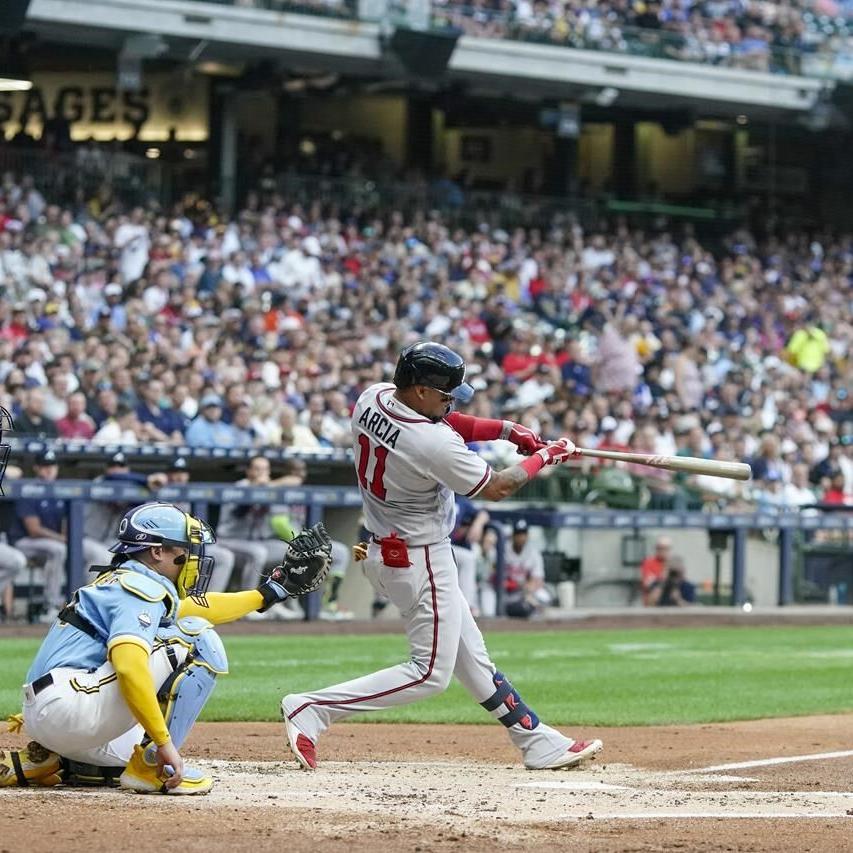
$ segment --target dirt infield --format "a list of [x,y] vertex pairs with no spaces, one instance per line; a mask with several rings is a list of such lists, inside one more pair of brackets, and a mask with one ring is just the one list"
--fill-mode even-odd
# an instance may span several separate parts
[[[110,851],[145,845],[192,851],[371,851],[520,850],[645,851],[679,850],[748,851],[853,851],[853,714],[737,723],[583,731],[575,735],[599,735],[606,741],[603,756],[582,770],[525,772],[499,726],[339,724],[320,742],[320,769],[315,773],[301,772],[285,752],[280,724],[205,724],[197,726],[184,752],[212,770],[218,782],[210,796],[190,799],[143,796],[112,790],[3,790],[0,814],[0,851]],[[20,745],[21,740],[6,734],[0,746]]]

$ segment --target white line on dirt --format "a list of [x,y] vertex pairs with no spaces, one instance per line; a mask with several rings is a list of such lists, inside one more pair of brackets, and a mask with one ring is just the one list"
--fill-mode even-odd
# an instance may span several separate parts
[[673,771],[670,775],[692,774],[726,770],[735,770],[774,765],[849,757],[853,756],[853,750],[772,758],[766,759],[717,765],[694,769],[678,771]]
[[[823,812],[747,812],[735,813],[724,811],[711,811],[687,812],[658,810],[651,812],[637,812],[599,813],[591,811],[592,818],[597,821],[610,820],[615,820],[694,819],[723,819],[732,820],[755,819],[769,820],[788,819],[832,819],[845,818],[849,820],[850,816],[843,812],[835,814]],[[579,821],[590,818],[580,817],[573,820]]]
[[576,780],[539,781],[516,784],[514,787],[519,788],[550,789],[565,790],[588,791],[627,791],[638,790],[635,788],[623,785],[614,785],[596,781],[580,779]]

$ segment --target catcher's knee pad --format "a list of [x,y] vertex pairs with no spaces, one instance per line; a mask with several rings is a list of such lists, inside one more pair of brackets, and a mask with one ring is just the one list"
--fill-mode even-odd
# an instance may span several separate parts
[[168,646],[179,645],[187,649],[183,662],[178,662],[176,655],[170,658],[173,662],[173,671],[162,684],[157,694],[173,743],[180,748],[214,688],[217,675],[228,674],[227,657],[221,639],[207,620],[197,617],[180,618],[174,625],[158,630],[158,640]]
[[497,670],[493,676],[493,681],[497,690],[491,696],[480,704],[508,728],[516,724],[521,725],[523,729],[534,730],[539,724],[539,720],[535,712],[526,705],[507,678]]

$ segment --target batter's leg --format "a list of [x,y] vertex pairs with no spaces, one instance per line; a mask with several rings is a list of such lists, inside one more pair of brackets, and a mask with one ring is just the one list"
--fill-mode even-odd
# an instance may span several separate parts
[[454,673],[473,698],[505,726],[512,741],[521,752],[525,766],[529,769],[554,769],[575,765],[599,752],[603,746],[601,740],[585,741],[574,741],[539,720],[535,712],[526,705],[505,676],[498,672],[491,661],[481,632],[469,610],[465,606],[461,615],[459,648]]
[[476,568],[476,556],[473,550],[460,547],[453,546],[453,553],[458,569],[459,587],[469,607],[473,613],[479,613],[479,604],[477,591]]
[[316,767],[314,746],[318,737],[335,721],[357,712],[382,710],[422,699],[446,689],[457,657],[461,611],[468,609],[459,593],[455,567],[449,543],[435,546],[411,548],[409,553],[412,564],[408,569],[391,569],[378,562],[378,547],[370,545],[365,571],[379,591],[385,593],[400,610],[405,621],[411,656],[409,661],[356,679],[313,692],[285,696],[281,704],[289,745],[304,768]]

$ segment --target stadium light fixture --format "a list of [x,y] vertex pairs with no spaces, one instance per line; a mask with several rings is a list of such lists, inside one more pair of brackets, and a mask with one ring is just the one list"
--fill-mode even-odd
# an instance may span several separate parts
[[29,91],[33,85],[23,64],[17,56],[17,52],[0,42],[0,91]]

